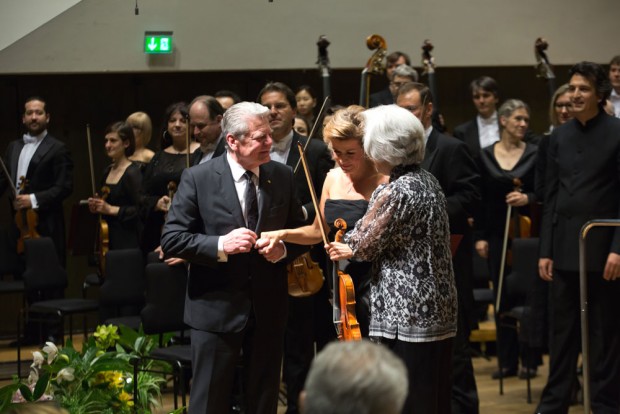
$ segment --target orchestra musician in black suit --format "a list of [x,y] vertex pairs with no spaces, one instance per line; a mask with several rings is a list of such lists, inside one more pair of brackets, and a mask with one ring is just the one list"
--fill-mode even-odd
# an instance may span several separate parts
[[231,107],[224,114],[222,127],[226,132],[227,154],[185,170],[171,207],[162,235],[162,249],[169,255],[187,260],[190,264],[184,320],[191,328],[192,365],[193,379],[189,410],[191,414],[220,413],[229,412],[235,367],[243,349],[243,370],[246,413],[276,414],[277,409],[284,330],[287,317],[287,287],[286,264],[305,250],[302,246],[280,243],[266,249],[257,244],[257,234],[263,231],[299,226],[304,223],[302,211],[295,195],[295,183],[290,168],[277,162],[270,162],[271,132],[267,109],[256,103],[242,102]]
[[[33,209],[37,216],[36,232],[43,237],[50,237],[53,241],[60,264],[64,267],[66,263],[66,247],[63,202],[73,191],[73,162],[68,149],[65,144],[48,133],[47,129],[50,119],[46,101],[39,97],[31,97],[25,101],[22,121],[26,131],[22,138],[12,141],[7,148],[4,161],[12,182],[18,191],[18,195],[9,197],[13,214],[22,209]],[[63,288],[30,293],[26,297],[29,304],[39,300],[61,298],[64,294]],[[26,324],[24,338],[19,339],[22,345],[36,344],[39,339],[38,327],[31,323]],[[14,249],[12,253],[17,253],[17,242],[20,237],[20,231],[15,224],[9,228],[9,238]],[[9,186],[9,182],[5,174],[0,174],[0,196]],[[19,273],[23,268],[23,256],[19,256],[16,260]],[[55,334],[52,330],[43,332],[43,337]],[[56,338],[47,338],[54,343]]]
[[[553,129],[548,143],[543,217],[539,266],[540,277],[550,283],[550,320],[551,328],[549,377],[536,412],[543,413],[567,413],[570,400],[570,393],[576,379],[574,374],[580,350],[580,312],[579,253],[578,245],[581,227],[591,219],[620,219],[620,120],[605,113],[603,107],[612,89],[606,73],[599,65],[589,62],[580,62],[570,69],[569,93],[571,98],[571,112],[574,118]],[[591,380],[591,406],[594,413],[618,413],[620,409],[620,317],[620,231],[616,228],[598,228],[591,231],[587,238],[587,277]]]
[[[33,97],[26,100],[22,120],[26,132],[22,138],[12,141],[7,148],[4,160],[12,182],[18,188],[24,183],[24,188],[15,198],[11,197],[11,206],[14,213],[19,209],[34,209],[38,216],[37,232],[42,236],[50,237],[53,241],[61,264],[65,267],[66,257],[65,226],[63,210],[63,202],[73,191],[73,162],[66,145],[47,132],[50,117],[45,100],[39,97]],[[10,186],[3,173],[0,177],[0,195]],[[17,227],[13,225],[11,237],[15,242],[19,236]]]
[[499,140],[499,126],[496,109],[499,102],[499,88],[497,82],[492,78],[487,76],[483,76],[474,80],[470,84],[470,91],[472,95],[472,99],[477,111],[477,117],[456,127],[453,132],[454,137],[463,141],[469,149],[472,157],[477,158],[481,150]]
[[200,143],[200,147],[193,153],[191,165],[197,165],[219,156],[225,152],[225,135],[222,131],[221,124],[224,112],[224,109],[216,98],[208,95],[202,95],[193,99],[189,106],[190,128],[190,132],[194,135],[194,139]]
[[468,221],[480,204],[480,177],[477,167],[464,143],[454,138],[442,134],[432,127],[433,97],[427,85],[411,82],[400,87],[396,99],[397,105],[408,110],[420,120],[425,128],[426,146],[424,159],[421,166],[437,178],[447,198],[447,206],[451,234],[463,235],[458,247],[452,258],[458,297],[458,328],[453,347],[452,374],[452,412],[456,414],[461,413],[479,413],[479,402],[469,347],[469,332],[477,327],[477,316],[474,310],[472,263],[473,241],[472,229]]

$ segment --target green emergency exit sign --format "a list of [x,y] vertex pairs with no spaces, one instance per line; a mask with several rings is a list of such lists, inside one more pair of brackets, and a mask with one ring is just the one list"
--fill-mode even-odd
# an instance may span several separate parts
[[144,52],[148,54],[169,54],[173,52],[173,32],[145,32],[144,41]]

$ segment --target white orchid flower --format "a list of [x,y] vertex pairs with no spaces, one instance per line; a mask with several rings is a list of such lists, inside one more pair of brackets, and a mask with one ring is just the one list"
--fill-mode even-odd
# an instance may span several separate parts
[[62,381],[66,381],[69,382],[73,381],[75,377],[74,374],[74,368],[67,367],[62,369],[58,372],[56,380],[59,385]]
[[32,384],[36,383],[39,379],[39,377],[38,370],[34,369],[33,368],[30,372],[28,379],[28,383],[31,384]]
[[47,360],[48,364],[51,364],[52,362],[56,357],[58,353],[58,349],[54,343],[49,341],[48,341],[44,347],[42,349],[47,355]]
[[36,368],[34,367],[41,368],[42,365],[44,361],[44,358],[41,352],[37,351],[35,351],[31,354],[33,354],[33,362],[31,366],[31,368]]

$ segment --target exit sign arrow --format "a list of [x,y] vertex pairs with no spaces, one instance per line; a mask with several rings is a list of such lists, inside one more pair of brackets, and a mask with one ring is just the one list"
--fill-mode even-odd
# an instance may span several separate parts
[[150,43],[147,44],[147,46],[149,49],[149,50],[153,51],[157,48],[157,44],[154,37],[151,37],[150,39]]

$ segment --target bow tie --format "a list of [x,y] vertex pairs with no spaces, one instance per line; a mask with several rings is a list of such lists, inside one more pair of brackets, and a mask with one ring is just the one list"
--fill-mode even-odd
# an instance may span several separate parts
[[33,137],[27,134],[24,134],[23,137],[24,144],[33,144],[37,142],[37,138],[35,137]]
[[278,152],[282,152],[286,151],[289,141],[287,140],[282,140],[278,142],[274,141],[272,142],[271,151],[272,152],[276,151]]

